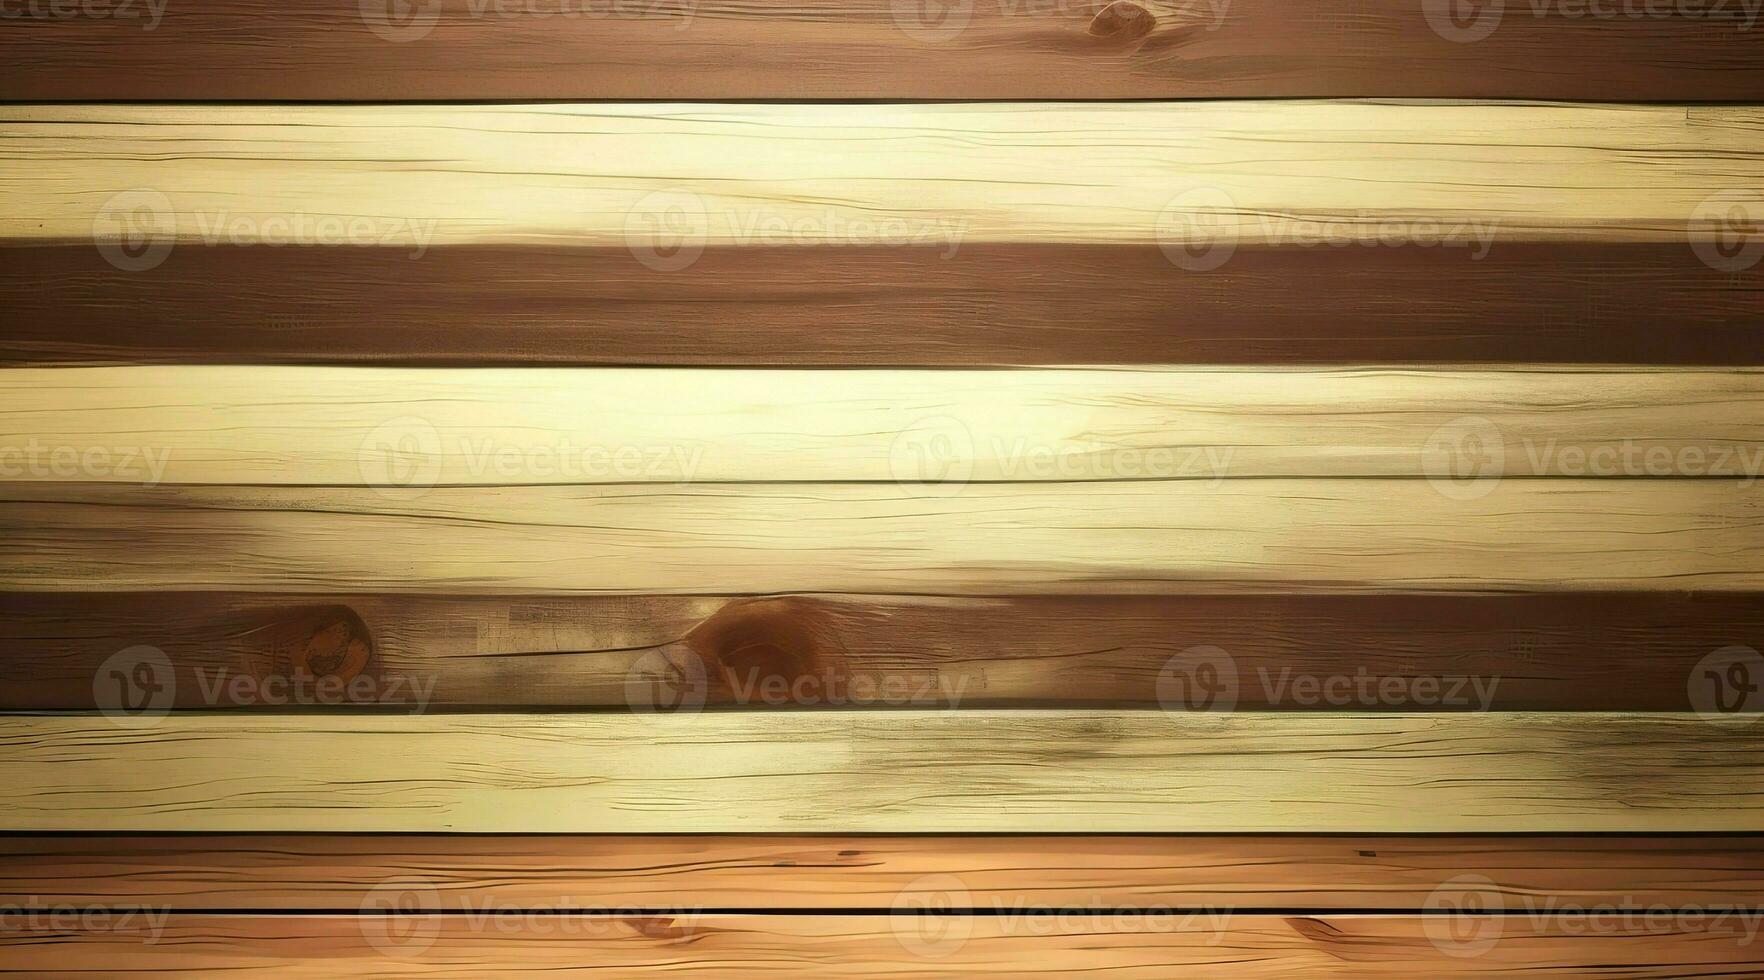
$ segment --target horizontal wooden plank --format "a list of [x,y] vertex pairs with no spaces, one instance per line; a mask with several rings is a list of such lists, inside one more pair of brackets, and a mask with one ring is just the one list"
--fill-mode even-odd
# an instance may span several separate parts
[[418,915],[244,916],[172,915],[132,910],[93,913],[74,926],[29,925],[0,932],[0,967],[40,975],[108,976],[139,971],[243,976],[477,978],[485,976],[634,976],[657,971],[687,977],[941,977],[1007,970],[1016,977],[1067,977],[1078,974],[1159,980],[1187,970],[1225,978],[1493,977],[1534,970],[1586,976],[1663,977],[1741,975],[1764,967],[1764,945],[1754,942],[1759,914],[1749,911],[1595,913],[1579,909],[1527,918],[1491,917],[1245,915],[1213,910],[1074,914],[1034,909],[1012,916],[638,914],[556,917],[506,909],[479,917]]
[[[1764,371],[1291,371],[1066,370],[984,371],[774,371],[723,369],[412,369],[364,367],[139,366],[0,369],[0,477],[8,480],[357,486],[746,482],[1092,481],[1130,479],[1214,480],[1268,477],[1421,477],[1448,472],[1438,434],[1459,426],[1492,433],[1474,461],[1511,475],[1756,477],[1764,468]],[[1698,465],[1681,465],[1688,449]]]
[[1482,255],[1502,240],[1731,241],[1758,224],[1750,193],[1764,183],[1764,106],[1719,106],[1258,101],[1108,104],[282,106],[269,119],[257,106],[10,106],[0,135],[0,240],[107,243],[119,264],[146,267],[177,242],[403,246],[416,258],[435,245],[482,243],[631,246],[652,266],[680,269],[708,245],[932,244],[953,257],[965,242],[1155,242],[1185,267],[1213,266],[1240,243],[1407,241]]
[[835,484],[434,488],[143,487],[120,484],[0,484],[0,589],[43,591],[185,591],[537,593],[598,592],[700,594],[801,591],[940,594],[1153,593],[1416,590],[1493,591],[1764,590],[1764,499],[1742,480],[1267,480],[1015,484]]
[[964,3],[950,8],[873,0],[759,6],[726,0],[503,2],[446,0],[408,9],[351,0],[313,0],[294,6],[262,0],[212,0],[191,8],[156,0],[143,4],[17,4],[0,43],[0,90],[17,99],[72,100],[783,99],[933,99],[1318,97],[1465,97],[1683,101],[1764,99],[1764,62],[1751,29],[1759,16],[1755,3],[1626,5],[1510,4],[1465,10],[1401,0],[1317,0],[1298,7],[1275,0],[1183,2]]
[[559,908],[862,909],[965,907],[988,911],[1034,907],[1408,910],[1426,908],[1436,893],[1474,875],[1490,909],[1597,905],[1764,907],[1764,837],[1354,836],[783,836],[173,835],[124,837],[60,836],[0,837],[0,900],[12,905],[79,906],[133,904],[188,910],[325,911],[367,907],[393,882],[404,882],[424,900],[402,906],[463,914],[488,907]]
[[14,316],[0,337],[0,364],[188,363],[860,365],[1554,363],[1764,365],[1764,262],[1713,266],[1680,243],[1498,243],[1477,261],[1457,247],[1241,247],[1216,270],[1183,270],[1155,246],[965,243],[953,258],[935,246],[802,248],[762,245],[707,247],[691,265],[675,270],[645,267],[629,248],[454,246],[432,248],[414,262],[408,249],[383,247],[279,248],[177,245],[151,269],[119,268],[91,245],[0,247],[0,291]]
[[[253,707],[280,711],[354,704],[445,709],[516,707],[621,707],[633,704],[630,682],[672,664],[701,665],[689,694],[705,704],[754,707],[1031,706],[1194,706],[1202,696],[1170,686],[1211,669],[1213,709],[1719,711],[1699,671],[1717,650],[1764,647],[1764,597],[1756,594],[1546,593],[1494,595],[1297,595],[1035,596],[986,600],[903,596],[801,595],[771,597],[330,595],[157,593],[0,593],[0,710],[87,710],[124,705],[110,673],[127,650],[150,647],[160,707],[183,709]],[[1173,659],[1199,646],[1209,650],[1165,674]]]
[[495,714],[384,718],[347,715],[170,714],[145,724],[97,715],[0,717],[0,831],[694,833],[1114,833],[1278,833],[1755,832],[1764,828],[1764,729],[1681,714],[1340,714],[977,710],[956,711]]

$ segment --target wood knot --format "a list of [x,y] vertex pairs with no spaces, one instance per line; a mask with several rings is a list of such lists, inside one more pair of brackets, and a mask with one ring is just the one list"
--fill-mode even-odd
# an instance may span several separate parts
[[373,643],[365,622],[352,610],[342,607],[330,607],[322,616],[314,616],[315,622],[307,638],[292,652],[291,665],[295,677],[308,678],[334,677],[345,682],[358,676],[366,669],[373,652]]
[[1149,35],[1156,26],[1156,17],[1143,7],[1128,0],[1116,0],[1102,9],[1090,23],[1088,32],[1091,36],[1124,43],[1138,41]]
[[690,925],[680,923],[674,916],[628,916],[617,919],[636,934],[649,939],[669,941],[690,940],[698,934]]
[[822,703],[834,695],[847,668],[845,652],[816,602],[798,597],[779,597],[731,602],[691,632],[684,641],[705,663],[707,678],[719,700],[784,707]]

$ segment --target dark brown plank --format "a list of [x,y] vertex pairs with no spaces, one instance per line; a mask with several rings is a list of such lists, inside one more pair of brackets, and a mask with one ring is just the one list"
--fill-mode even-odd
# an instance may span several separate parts
[[1712,366],[1764,364],[1764,262],[1737,272],[1710,268],[1685,244],[1498,243],[1478,262],[1460,248],[1240,248],[1224,266],[1209,272],[1184,272],[1153,246],[964,244],[953,258],[936,248],[714,247],[678,273],[648,269],[624,249],[442,247],[413,262],[407,249],[179,246],[148,272],[121,272],[89,245],[0,248],[0,293],[8,325],[0,334],[0,364],[186,363],[599,364],[910,366],[1125,363],[1264,364],[1579,362]]
[[487,977],[642,977],[659,972],[687,978],[855,977],[944,978],[1008,971],[1014,977],[1158,980],[1188,974],[1236,980],[1315,980],[1325,978],[1503,977],[1529,971],[1566,976],[1639,978],[1749,976],[1764,970],[1764,944],[1756,943],[1757,918],[1754,914],[1558,912],[1538,917],[1452,916],[1321,916],[1234,914],[1229,910],[1069,913],[1030,909],[1008,916],[707,914],[688,910],[557,916],[495,907],[479,915],[392,914],[303,916],[167,915],[159,911],[22,917],[24,927],[0,933],[0,968],[40,976],[111,976],[142,971],[187,976],[482,978]]
[[1469,7],[1462,22],[1449,19],[1454,6],[1433,0],[1195,0],[1191,2],[976,0],[947,5],[917,0],[864,0],[758,5],[728,0],[444,0],[406,5],[383,0],[210,0],[182,5],[153,0],[77,4],[21,1],[10,6],[0,41],[0,89],[11,99],[97,101],[128,100],[855,99],[1115,99],[1277,97],[1427,97],[1691,101],[1764,99],[1764,38],[1754,0],[1653,3],[1500,2]]
[[1674,906],[1764,906],[1764,837],[1346,836],[865,836],[687,835],[647,836],[310,835],[209,834],[149,836],[0,836],[0,903],[89,906],[131,903],[184,910],[313,911],[359,908],[405,886],[420,900],[396,907],[466,912],[493,903],[522,908],[556,908],[566,902],[605,908],[828,909],[1075,907],[1199,907],[1398,911],[1426,908],[1437,892],[1476,891],[1486,908],[1579,907],[1624,902]]
[[1109,596],[978,599],[817,595],[770,597],[600,596],[525,598],[417,595],[293,596],[210,593],[98,594],[0,594],[0,710],[142,707],[193,709],[375,703],[402,708],[650,707],[684,703],[758,708],[930,706],[1166,706],[1173,709],[1720,711],[1702,671],[1720,649],[1764,646],[1764,596],[1742,594],[1301,595]]

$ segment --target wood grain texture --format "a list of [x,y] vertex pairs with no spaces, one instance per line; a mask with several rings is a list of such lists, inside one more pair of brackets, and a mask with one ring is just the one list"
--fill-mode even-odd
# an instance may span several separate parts
[[[142,366],[0,370],[0,476],[20,480],[187,484],[404,485],[414,480],[445,485],[744,482],[913,482],[954,477],[981,482],[1017,482],[1286,477],[1421,477],[1446,472],[1433,441],[1441,430],[1471,416],[1498,435],[1475,460],[1512,475],[1622,477],[1686,475],[1668,464],[1650,472],[1646,454],[1671,461],[1693,446],[1704,461],[1693,476],[1746,477],[1764,469],[1764,371],[1250,371],[1246,370],[790,371],[659,369],[407,369],[362,367]],[[136,466],[60,467],[53,456],[60,446],[75,451],[141,449]]]
[[1491,15],[1473,7],[1455,24],[1444,6],[1398,0],[1322,0],[1298,6],[1274,0],[1024,3],[984,0],[948,8],[884,0],[753,6],[727,0],[570,0],[516,4],[451,0],[405,8],[346,0],[310,0],[295,6],[260,0],[211,0],[198,6],[134,3],[118,16],[49,18],[49,4],[17,5],[0,43],[0,88],[16,99],[65,100],[792,99],[1102,99],[1288,97],[1457,97],[1679,101],[1764,99],[1764,69],[1752,3],[1643,6],[1507,3],[1486,32],[1477,29]]
[[0,717],[0,831],[157,831],[544,833],[1244,833],[1755,832],[1764,828],[1764,729],[1679,714],[1409,714],[1048,710],[976,711],[621,713],[380,717],[181,713],[147,721],[94,715]]
[[1764,906],[1764,839],[1756,837],[1356,836],[777,836],[177,835],[122,837],[0,837],[0,902],[82,906],[131,903],[189,911],[324,911],[362,908],[397,882],[407,883],[436,912],[467,912],[495,903],[518,908],[680,908],[782,910],[959,907],[987,910],[1031,907],[1412,910],[1428,907],[1430,896],[1475,875],[1491,909],[1635,904],[1677,907]]
[[[287,710],[350,704],[455,709],[618,707],[631,704],[630,678],[656,661],[701,666],[703,703],[754,707],[1023,706],[1156,706],[1165,665],[1192,647],[1214,646],[1226,655],[1208,661],[1235,681],[1233,706],[1240,709],[1683,711],[1705,706],[1690,697],[1697,666],[1714,651],[1733,646],[1764,647],[1764,596],[1662,593],[1468,595],[1036,596],[987,600],[848,595],[519,597],[422,595],[261,595],[234,593],[0,593],[0,710],[90,710],[110,703],[111,688],[99,686],[107,660],[143,644],[165,654],[170,707]],[[1304,688],[1314,678],[1351,678],[1347,691]]]
[[178,245],[150,270],[119,269],[90,245],[0,247],[0,305],[12,318],[0,336],[0,364],[275,363],[939,366],[1086,364],[1353,365],[1384,363],[1549,363],[1764,365],[1764,261],[1743,269],[1712,267],[1681,243],[1498,243],[1478,261],[1461,249],[1429,247],[1241,247],[1217,270],[1185,271],[1155,246],[966,243],[953,258],[935,246],[802,248],[760,245],[707,247],[692,265],[672,271],[647,267],[628,248],[453,246],[432,248],[414,262],[408,249],[371,247],[285,248]]
[[1249,915],[1220,911],[1000,917],[642,914],[566,918],[512,914],[503,919],[425,916],[134,916],[126,926],[28,927],[0,933],[0,967],[41,976],[107,976],[143,970],[205,976],[480,978],[486,976],[640,977],[660,971],[686,977],[945,977],[999,971],[1026,977],[1094,976],[1161,980],[1184,971],[1240,980],[1327,978],[1501,977],[1535,969],[1589,977],[1668,977],[1738,975],[1764,968],[1754,914],[1627,916],[1593,929],[1585,912],[1547,915],[1536,921],[1463,914],[1451,922],[1417,916]]
[[663,268],[687,265],[709,244],[932,244],[954,257],[964,242],[1140,242],[1211,263],[1236,243],[1370,239],[1454,241],[1466,255],[1522,240],[1669,241],[1733,237],[1731,210],[1711,203],[1764,186],[1764,106],[1262,102],[1062,104],[284,106],[270,118],[253,106],[15,106],[6,110],[0,140],[0,239],[46,241],[289,243],[403,245],[417,258],[432,246],[475,243],[629,245]]
[[119,484],[5,483],[0,502],[0,589],[45,591],[448,592],[494,594],[597,592],[699,594],[808,591],[928,594],[1186,593],[1431,590],[1464,591],[1764,590],[1764,499],[1742,480],[1507,479],[1483,486],[1472,500],[1449,497],[1432,480],[1255,480],[939,485],[840,484],[445,488],[138,487]]

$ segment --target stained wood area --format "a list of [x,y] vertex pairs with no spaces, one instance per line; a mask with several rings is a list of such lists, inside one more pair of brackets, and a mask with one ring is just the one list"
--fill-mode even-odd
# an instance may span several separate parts
[[153,268],[114,265],[92,244],[0,247],[0,301],[13,317],[0,337],[0,364],[363,363],[466,366],[542,364],[889,366],[1132,364],[1205,365],[1529,364],[1764,365],[1764,263],[1711,265],[1682,242],[1511,242],[1498,236],[1490,248],[1372,245],[1239,247],[1216,269],[1184,269],[1156,245],[964,242],[954,256],[938,245],[804,247],[762,244],[708,246],[681,269],[645,265],[627,246],[437,246],[413,261],[411,249],[373,246],[297,247],[183,243],[154,256]]
[[1763,806],[1753,788],[1764,774],[1764,734],[1730,719],[1675,713],[1326,714],[964,709],[960,711],[810,712],[660,712],[378,717],[356,715],[258,716],[234,712],[1,718],[0,830],[537,833],[947,833],[1013,830],[1026,833],[1292,833],[1747,832],[1758,827]]
[[0,959],[36,975],[141,970],[256,976],[474,978],[485,976],[636,976],[656,970],[692,977],[842,976],[931,978],[999,968],[1004,963],[1015,976],[1064,977],[1079,973],[1158,980],[1187,969],[1225,978],[1491,977],[1540,968],[1585,976],[1618,958],[1625,977],[1743,974],[1764,967],[1754,916],[1731,912],[1646,919],[1636,914],[1596,929],[1585,912],[1556,913],[1534,920],[1474,915],[1448,917],[1248,915],[1213,910],[1061,916],[1035,910],[1013,918],[928,915],[772,916],[681,913],[567,917],[488,913],[476,925],[457,916],[136,916],[124,925],[85,930],[33,928],[0,937]]
[[1483,255],[1498,241],[1668,241],[1732,239],[1735,211],[1756,204],[1748,194],[1764,182],[1763,108],[1750,106],[1273,101],[1076,104],[286,106],[269,118],[252,105],[15,106],[6,110],[0,145],[0,241],[110,242],[120,248],[196,243],[397,246],[420,258],[430,247],[478,243],[630,246],[660,268],[681,268],[708,245],[935,245],[952,257],[968,242],[1158,243],[1189,266],[1211,265],[1239,243],[1411,240]]
[[1203,706],[1208,694],[1245,710],[1418,710],[1687,711],[1714,705],[1698,669],[1720,649],[1761,645],[1764,599],[1754,594],[1613,593],[1309,595],[1030,596],[992,599],[844,595],[732,596],[597,596],[295,595],[201,593],[0,593],[0,709],[89,710],[119,703],[107,673],[123,651],[145,646],[164,656],[165,707],[296,711],[345,705],[427,709],[629,707],[632,679],[695,668],[693,698],[752,709],[1019,706]]
[[705,593],[819,591],[964,595],[1436,590],[1453,591],[1753,591],[1764,588],[1764,502],[1744,480],[1474,479],[1449,481],[1369,479],[1170,481],[1010,484],[739,484],[469,487],[290,488],[11,483],[0,492],[0,588],[42,591],[358,591],[529,594],[537,592]]
[[369,907],[399,882],[425,899],[402,907],[457,914],[495,905],[556,910],[571,902],[582,908],[824,909],[1229,908],[1401,911],[1437,907],[1441,890],[1475,891],[1483,909],[1513,912],[1618,905],[1756,908],[1764,904],[1764,845],[1758,837],[1368,836],[833,836],[742,835],[704,836],[239,835],[0,837],[0,901],[81,906],[128,903],[190,911],[320,911]]
[[1274,0],[1023,2],[984,0],[947,6],[890,0],[838,0],[792,5],[682,0],[542,0],[524,3],[456,0],[413,6],[321,0],[292,5],[262,0],[212,0],[193,7],[155,1],[103,6],[115,16],[56,17],[50,4],[20,5],[0,40],[0,88],[12,98],[36,100],[191,100],[800,99],[1134,99],[1312,97],[1447,97],[1682,101],[1764,99],[1764,59],[1756,40],[1757,7],[1746,3],[1598,5],[1511,3],[1460,8],[1410,0],[1318,0],[1300,5]]

